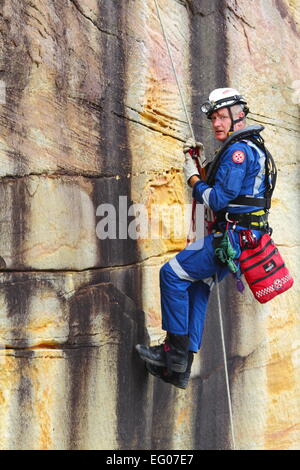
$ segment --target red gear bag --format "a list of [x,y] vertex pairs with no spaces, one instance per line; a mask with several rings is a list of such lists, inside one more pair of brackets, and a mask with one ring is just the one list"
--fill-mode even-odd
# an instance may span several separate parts
[[241,270],[244,275],[249,286],[256,299],[261,303],[266,303],[279,294],[280,294],[292,287],[294,281],[287,268],[274,242],[268,234],[264,234],[260,239],[257,247],[243,250],[239,259]]

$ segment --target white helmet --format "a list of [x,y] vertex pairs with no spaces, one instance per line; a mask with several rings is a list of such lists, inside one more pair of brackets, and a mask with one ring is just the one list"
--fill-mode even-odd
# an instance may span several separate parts
[[245,99],[236,89],[230,88],[219,88],[214,90],[210,93],[209,98],[201,107],[202,112],[204,112],[209,120],[212,114],[217,110],[226,107],[230,107],[234,105],[239,104],[243,105],[243,109],[246,115],[248,114],[249,110],[247,106],[246,107],[247,103]]

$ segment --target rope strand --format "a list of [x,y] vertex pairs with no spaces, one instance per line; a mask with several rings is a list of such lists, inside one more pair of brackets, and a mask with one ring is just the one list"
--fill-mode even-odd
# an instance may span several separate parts
[[181,87],[176,70],[174,64],[168,40],[166,35],[165,30],[157,1],[158,0],[154,0],[158,16],[163,34],[167,49],[170,60],[174,74],[177,85],[179,92],[182,104],[186,117],[190,130],[193,140],[195,140],[195,137],[191,122],[186,106]]
[[235,442],[235,437],[233,419],[232,407],[231,400],[229,380],[227,364],[226,346],[225,345],[224,333],[222,313],[220,297],[220,293],[217,273],[215,276],[218,305],[219,320],[220,326],[222,345],[224,364],[227,395],[229,412],[232,441],[232,446],[234,451],[236,447]]
[[[215,277],[216,281],[216,285],[218,305],[219,318],[221,334],[223,355],[224,362],[225,376],[228,404],[230,420],[231,431],[232,441],[233,450],[235,450],[235,440],[233,420],[232,406],[231,401],[229,380],[228,373],[226,351],[224,336],[224,332],[222,314],[220,296],[217,273]],[[195,137],[192,126],[191,122],[185,103],[181,87],[174,64],[164,26],[161,16],[157,0],[154,0],[157,12],[158,17],[161,27],[163,35],[172,67],[183,107],[193,140],[195,141]]]

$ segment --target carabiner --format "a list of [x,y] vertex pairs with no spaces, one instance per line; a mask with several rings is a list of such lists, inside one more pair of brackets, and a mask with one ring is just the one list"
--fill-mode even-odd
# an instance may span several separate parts
[[236,221],[232,220],[229,219],[228,216],[229,213],[227,211],[225,215],[225,220],[230,223],[236,223]]
[[225,219],[227,222],[227,227],[229,223],[232,223],[233,225],[232,230],[235,230],[236,226],[236,225],[238,221],[232,220],[231,221],[228,217],[228,213],[227,211],[225,215]]

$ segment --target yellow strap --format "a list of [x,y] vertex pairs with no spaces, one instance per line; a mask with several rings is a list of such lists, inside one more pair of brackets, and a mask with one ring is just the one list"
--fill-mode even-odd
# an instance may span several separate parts
[[[256,216],[261,216],[265,214],[265,212],[262,208],[262,210],[258,210],[258,211],[250,213]],[[259,226],[264,226],[266,222],[251,222],[251,226],[256,226],[261,227]]]
[[255,212],[250,213],[257,216],[259,216],[266,214],[264,213],[266,212],[262,209],[263,210],[259,210]]

